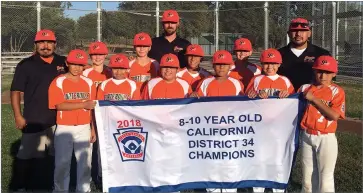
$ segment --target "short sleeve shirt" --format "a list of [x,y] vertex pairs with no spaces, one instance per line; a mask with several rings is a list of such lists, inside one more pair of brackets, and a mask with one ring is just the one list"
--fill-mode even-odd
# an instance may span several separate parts
[[139,90],[142,91],[145,85],[151,78],[155,78],[158,76],[159,70],[159,64],[156,60],[152,59],[149,61],[151,62],[144,66],[141,66],[140,64],[135,60],[130,61],[129,64],[130,69],[129,70],[129,78],[134,81],[135,81],[137,85]]
[[230,71],[229,76],[236,79],[241,80],[245,88],[249,85],[248,84],[253,77],[261,74],[261,67],[255,64],[249,63],[247,65],[241,64],[240,65],[241,61],[238,60],[235,62],[236,66],[237,67]]
[[238,80],[230,77],[229,76],[227,80],[221,81],[216,80],[215,77],[210,77],[202,80],[199,85],[197,91],[199,96],[207,97],[210,96],[233,96],[244,95],[244,87],[241,81]]
[[192,91],[190,85],[185,81],[181,79],[177,78],[174,82],[170,83],[168,83],[164,80],[162,78],[158,77],[150,80],[145,87],[142,94],[142,98],[145,100],[156,99],[167,99],[184,98],[188,97],[191,93]]
[[112,78],[100,83],[102,84],[98,87],[97,96],[97,100],[107,100],[111,101],[130,100],[140,100],[140,92],[135,81],[131,80],[127,78],[126,79],[118,80]]
[[280,91],[285,90],[289,92],[289,94],[293,94],[294,92],[294,88],[292,84],[287,77],[281,76],[277,74],[272,76],[261,75],[255,76],[250,82],[246,90],[246,93],[250,92],[250,90],[254,90],[255,92],[264,91],[266,92],[268,96],[278,96]]
[[84,76],[91,79],[97,88],[103,81],[108,79],[111,78],[112,78],[112,71],[109,67],[105,66],[104,65],[103,72],[101,73],[98,72],[92,68],[85,69],[83,72],[83,76]]
[[193,91],[196,91],[196,89],[200,81],[205,78],[211,76],[211,75],[209,72],[202,68],[200,68],[199,72],[195,73],[196,74],[191,74],[188,70],[187,68],[183,68],[177,73],[177,77],[182,79],[188,82],[188,83],[192,88]]

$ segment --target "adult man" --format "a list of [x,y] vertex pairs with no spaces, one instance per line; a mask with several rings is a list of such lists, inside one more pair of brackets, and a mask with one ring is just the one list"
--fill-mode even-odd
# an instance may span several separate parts
[[[21,144],[17,156],[15,174],[18,178],[14,188],[21,189],[40,189],[41,185],[51,191],[53,175],[53,163],[52,159],[46,158],[46,149],[50,155],[54,155],[52,144],[53,134],[56,123],[56,111],[48,109],[48,92],[49,86],[53,79],[59,75],[65,72],[65,58],[54,53],[56,45],[56,38],[53,32],[49,30],[42,30],[36,33],[34,42],[36,49],[35,54],[23,60],[17,65],[11,87],[11,102],[15,118],[16,128],[22,131]],[[24,93],[24,109],[22,114],[20,105],[21,93]],[[33,178],[35,183],[29,183]],[[44,179],[49,180],[49,182],[42,180]],[[33,165],[33,171],[30,170]],[[45,187],[44,184],[50,186]]]
[[322,55],[330,55],[330,53],[326,50],[310,43],[308,39],[311,35],[311,28],[308,21],[302,18],[296,18],[291,21],[289,28],[288,34],[291,41],[288,45],[284,47],[279,49],[282,56],[282,63],[279,69],[278,74],[285,76],[291,81],[295,89],[299,89],[301,85],[310,83],[313,77],[313,73],[312,66],[316,58]]
[[152,46],[148,56],[156,60],[160,63],[161,57],[166,54],[171,53],[177,55],[180,62],[180,68],[183,68],[187,66],[187,62],[184,56],[186,48],[191,43],[187,40],[177,36],[176,31],[179,26],[179,17],[178,13],[174,10],[167,10],[163,13],[162,20],[164,32],[163,36],[157,37],[152,39]]

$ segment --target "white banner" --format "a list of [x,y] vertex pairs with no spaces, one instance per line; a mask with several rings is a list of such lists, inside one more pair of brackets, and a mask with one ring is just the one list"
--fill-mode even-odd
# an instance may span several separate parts
[[145,191],[154,192],[173,192],[187,189],[208,188],[235,188],[254,187],[277,188],[282,189],[286,188],[291,171],[294,155],[298,142],[299,123],[302,104],[296,94],[286,99],[271,98],[262,100],[258,99],[251,100],[246,97],[220,97],[141,101],[123,101],[117,102],[99,101],[95,111],[98,131],[102,166],[104,192],[141,192]]

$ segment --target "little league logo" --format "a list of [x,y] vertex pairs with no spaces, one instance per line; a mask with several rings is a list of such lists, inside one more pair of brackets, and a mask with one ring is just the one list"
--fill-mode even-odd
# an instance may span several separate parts
[[77,53],[76,56],[77,59],[83,59],[84,58],[82,54],[81,53]]
[[274,58],[276,56],[272,53],[268,53],[267,57],[268,55],[268,58]]
[[219,54],[218,57],[218,59],[224,59],[225,58],[224,54]]
[[119,63],[123,61],[123,59],[118,57],[115,59],[116,64],[117,63]]
[[50,35],[46,32],[42,32],[42,36],[46,37]]
[[192,46],[191,48],[190,46],[190,51],[196,51],[196,47]]
[[140,36],[139,35],[138,40],[145,40],[144,36]]
[[322,60],[321,64],[322,62],[322,65],[328,65],[329,64],[327,60]]
[[167,57],[166,60],[166,62],[173,62],[173,59],[171,57]]
[[94,45],[93,48],[95,50],[99,49],[100,47],[98,45]]
[[239,45],[244,45],[245,43],[242,39],[239,43]]
[[139,127],[135,127],[137,128],[132,128],[120,129],[116,130],[119,132],[113,134],[119,149],[120,154],[123,162],[128,161],[144,161],[148,133],[146,132],[142,132],[143,128]]

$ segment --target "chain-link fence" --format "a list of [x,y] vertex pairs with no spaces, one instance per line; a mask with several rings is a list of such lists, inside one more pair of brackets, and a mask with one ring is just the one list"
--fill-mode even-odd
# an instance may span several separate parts
[[[40,28],[46,28],[55,31],[57,38],[57,53],[66,54],[70,49],[78,48],[86,50],[90,42],[96,41],[99,36],[107,45],[112,53],[129,53],[133,51],[132,41],[135,34],[141,32],[147,32],[153,37],[163,34],[163,28],[160,19],[164,9],[176,9],[180,15],[181,21],[177,34],[193,43],[201,44],[207,56],[215,53],[216,47],[232,51],[234,40],[242,36],[251,39],[256,56],[268,43],[268,47],[280,48],[288,43],[287,31],[288,25],[292,18],[299,17],[307,18],[313,24],[311,42],[330,51],[339,61],[339,77],[361,81],[362,73],[362,2],[268,2],[268,8],[264,2],[219,2],[217,7],[217,2],[168,2],[164,1],[158,2],[119,2],[117,11],[111,11],[101,8],[99,12],[97,10],[75,9],[67,2],[41,2],[41,7],[37,7],[37,2],[10,2],[2,1],[1,6],[1,22],[2,52],[30,52],[34,50],[33,39],[37,29],[37,17],[40,12]],[[333,29],[333,3],[336,3],[336,34]],[[77,20],[71,18],[72,12],[83,13]],[[265,19],[267,19],[267,29],[265,25]],[[215,36],[217,30],[219,36]],[[331,38],[336,37],[335,41]],[[97,33],[99,28],[100,34]]]

